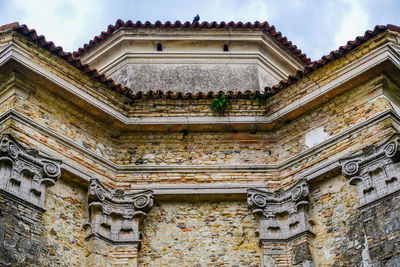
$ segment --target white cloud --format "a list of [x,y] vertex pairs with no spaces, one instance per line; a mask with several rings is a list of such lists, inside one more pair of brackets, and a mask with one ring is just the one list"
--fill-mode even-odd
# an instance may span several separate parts
[[[262,21],[260,22],[267,20],[270,15],[268,11],[268,5],[265,1],[251,0],[250,1],[244,2],[241,5],[236,11],[235,16],[236,19],[244,21],[252,21],[250,22],[258,21]],[[245,17],[242,16],[245,15]]]
[[263,21],[267,19],[268,13],[267,5],[266,1],[252,0],[243,1],[237,0],[216,0],[212,1],[204,1],[201,6],[198,6],[201,19],[201,21],[216,21],[220,20],[228,22],[231,21],[240,21],[245,22],[250,21],[252,22],[257,20],[259,21]]
[[81,37],[92,23],[99,20],[103,12],[101,5],[98,4],[98,1],[92,0],[87,0],[83,1],[79,0],[55,0],[51,1],[41,0],[28,1],[24,0],[14,0],[12,8],[17,11],[20,11],[18,20],[20,23],[27,24],[28,27],[36,29],[38,33],[43,35],[47,38],[45,39],[53,41],[56,45],[60,45],[67,51],[72,51],[76,49],[76,40]]
[[0,0],[0,25],[16,21],[27,24],[31,28],[35,29],[57,45],[61,46],[67,51],[73,51],[106,29],[108,24],[114,24],[117,19],[151,21],[159,20],[164,21],[177,19],[182,21],[191,20],[198,13],[203,21],[267,21],[275,26],[296,45],[314,59],[319,59],[322,54],[326,54],[360,35],[377,24],[400,23],[400,17],[397,11],[400,7],[399,1],[393,0],[346,0],[326,1],[316,0],[312,1],[296,0],[216,0],[198,1],[176,0],[155,0],[149,1],[139,0],[13,0]]
[[346,41],[354,40],[356,36],[362,35],[368,28],[369,24],[369,17],[368,10],[364,8],[362,4],[362,0],[341,0],[348,8],[343,15],[340,26],[339,25],[339,30],[335,33],[334,38],[335,47],[343,46],[348,42]]

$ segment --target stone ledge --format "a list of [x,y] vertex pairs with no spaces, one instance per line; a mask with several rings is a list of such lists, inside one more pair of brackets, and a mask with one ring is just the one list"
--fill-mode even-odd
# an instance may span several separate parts
[[228,195],[243,194],[247,194],[247,189],[252,187],[259,188],[268,189],[265,183],[215,183],[211,184],[166,184],[132,185],[131,189],[135,192],[139,192],[147,189],[152,190],[154,195],[165,196],[172,195],[206,195],[210,194],[215,195]]
[[34,203],[26,201],[6,191],[2,189],[0,189],[0,195],[2,195],[7,198],[21,205],[31,209],[32,208],[39,211],[39,212],[44,213],[46,210],[44,208],[34,204]]
[[227,124],[231,126],[238,125],[252,125],[271,124],[276,121],[296,117],[308,110],[305,106],[314,106],[321,102],[321,100],[326,100],[343,91],[343,85],[348,83],[356,77],[362,76],[361,74],[373,69],[383,64],[387,68],[387,63],[391,64],[390,68],[395,68],[398,70],[400,63],[396,49],[392,45],[387,44],[377,49],[366,56],[359,59],[344,67],[338,74],[338,78],[320,87],[313,83],[309,87],[317,87],[313,92],[267,116],[218,117],[212,116],[201,117],[197,118],[193,117],[180,117],[174,118],[156,117],[148,118],[132,117],[126,116],[114,107],[108,105],[51,72],[35,63],[30,59],[30,55],[19,46],[13,43],[11,43],[0,52],[0,66],[11,60],[13,60],[34,71],[68,91],[100,111],[125,125],[200,125],[207,124],[211,125],[222,124]]
[[[28,125],[43,134],[54,138],[58,141],[81,152],[87,157],[99,164],[109,169],[114,172],[121,173],[141,172],[148,173],[168,173],[172,172],[177,173],[214,172],[264,172],[281,171],[323,150],[327,147],[343,140],[347,138],[351,135],[378,123],[386,119],[390,118],[400,125],[400,117],[392,110],[385,111],[363,122],[356,125],[337,135],[332,137],[321,143],[277,164],[253,165],[189,165],[149,166],[123,165],[117,164],[109,160],[103,158],[57,133],[52,130],[37,123],[17,111],[11,109],[0,116],[0,125],[11,119],[15,120],[23,124]],[[76,174],[87,182],[96,175],[94,174],[87,174],[87,171],[82,169],[72,162],[64,159],[62,167]],[[337,168],[335,161],[328,163],[325,167],[321,165],[311,168],[305,171],[303,177],[311,175],[312,179],[319,177],[331,169]]]

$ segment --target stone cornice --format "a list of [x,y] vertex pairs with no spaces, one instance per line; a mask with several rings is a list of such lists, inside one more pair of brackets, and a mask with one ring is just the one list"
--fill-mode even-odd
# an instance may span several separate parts
[[[195,42],[208,41],[214,42],[218,41],[222,43],[235,41],[253,43],[271,51],[276,56],[280,57],[294,69],[301,69],[304,64],[297,58],[284,50],[268,34],[262,31],[247,31],[242,29],[237,32],[224,29],[221,31],[196,31],[196,33],[184,31],[175,31],[170,34],[166,32],[157,32],[159,31],[146,32],[142,31],[138,34],[129,30],[122,29],[118,29],[109,38],[81,56],[81,60],[90,64],[97,59],[102,57],[103,54],[108,53],[115,47],[121,46],[121,43],[133,41],[147,41],[151,42],[174,41]],[[110,69],[105,67],[98,70],[102,72],[106,72]],[[282,71],[277,69],[276,69],[276,74]],[[281,77],[284,73],[280,73]],[[225,54],[222,52],[218,54]],[[287,72],[285,76],[289,75]],[[111,64],[114,65],[115,61]]]
[[90,105],[86,108],[94,108],[115,120],[123,125],[149,126],[160,125],[181,125],[187,127],[193,125],[229,125],[233,127],[258,128],[266,127],[285,119],[302,114],[309,109],[306,107],[311,107],[322,101],[326,101],[340,92],[335,93],[335,89],[344,85],[354,78],[386,62],[390,62],[398,70],[400,70],[400,59],[397,51],[392,44],[387,43],[342,68],[337,74],[337,78],[320,87],[317,83],[312,83],[306,91],[312,91],[305,96],[267,116],[230,116],[226,117],[216,116],[192,117],[188,116],[182,117],[129,117],[125,115],[117,108],[107,104],[65,80],[31,60],[31,55],[14,43],[10,43],[7,47],[0,51],[0,67],[10,60],[16,61],[49,80]]
[[[16,111],[11,109],[0,116],[0,126],[9,120],[13,120],[30,127],[38,131],[45,136],[50,136],[59,142],[82,153],[90,159],[116,173],[129,173],[133,172],[150,173],[187,173],[210,172],[277,172],[289,168],[295,164],[322,151],[328,147],[340,142],[352,135],[387,119],[391,119],[396,123],[400,125],[400,117],[394,111],[390,110],[381,113],[363,122],[356,125],[337,135],[332,137],[321,143],[298,154],[289,158],[278,164],[273,164],[253,165],[249,164],[243,165],[188,165],[184,166],[180,165],[156,166],[119,165],[100,156],[54,131],[35,122],[31,119]],[[332,159],[331,161],[310,167],[296,175],[297,179],[306,177],[310,180],[317,178],[328,172],[337,171],[340,167],[337,159]],[[96,176],[94,173],[91,174],[66,158],[63,163],[62,168],[67,170],[75,174],[79,177],[87,181]],[[170,189],[165,189],[154,187],[156,194],[163,192],[162,194],[169,194]],[[220,190],[224,190],[231,187],[221,184]],[[240,190],[241,195],[245,193],[245,188]],[[239,193],[237,189],[231,188],[234,192]],[[201,190],[205,195],[208,190]],[[141,190],[142,187],[137,187],[136,190]],[[144,184],[143,188],[150,188]],[[175,185],[179,187],[182,185]]]
[[228,196],[239,195],[243,195],[247,193],[248,188],[255,188],[267,190],[268,188],[266,184],[261,182],[245,183],[235,183],[221,183],[199,184],[159,184],[137,185],[133,185],[132,190],[134,192],[139,192],[143,190],[148,189],[152,190],[155,196],[164,196],[195,195],[224,195]]
[[[62,78],[61,77],[35,62],[30,59],[34,56],[15,43],[10,43],[2,50],[0,50],[0,68],[8,62],[13,60],[19,63],[23,66],[36,73],[42,76],[56,85],[86,102],[100,110],[106,114],[108,114],[117,119],[123,121],[126,117],[120,113],[117,109],[110,106],[100,100],[92,95],[82,90],[73,84]],[[90,89],[94,90],[93,88]]]

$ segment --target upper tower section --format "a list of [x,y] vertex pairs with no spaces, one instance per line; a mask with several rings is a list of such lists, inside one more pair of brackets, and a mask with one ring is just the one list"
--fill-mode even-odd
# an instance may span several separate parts
[[114,26],[109,26],[107,30],[73,54],[75,56],[115,81],[130,88],[133,92],[159,90],[187,93],[229,91],[251,91],[262,90],[266,87],[272,86],[303,67],[311,62],[301,51],[266,22],[244,23],[215,23],[192,23],[168,22],[144,23],[118,20]]

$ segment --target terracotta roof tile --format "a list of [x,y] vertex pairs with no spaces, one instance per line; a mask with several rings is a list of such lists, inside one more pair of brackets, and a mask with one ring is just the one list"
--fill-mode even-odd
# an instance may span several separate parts
[[323,56],[319,61],[314,61],[308,65],[302,70],[297,71],[294,75],[291,75],[285,80],[280,81],[279,83],[271,87],[266,87],[265,89],[266,93],[272,95],[281,90],[290,86],[295,83],[303,77],[309,74],[325,65],[334,60],[348,53],[379,34],[387,30],[391,30],[395,31],[400,32],[400,27],[393,25],[389,24],[385,26],[381,25],[376,26],[371,32],[370,30],[366,31],[364,35],[356,37],[356,39],[352,41],[348,41],[345,46],[340,46],[339,49],[333,51],[328,54],[330,55]]
[[[346,46],[341,46],[338,50],[332,51],[329,55],[323,56],[320,60],[315,61],[308,65],[301,71],[297,71],[295,75],[290,75],[287,80],[280,81],[277,85],[270,87],[266,87],[264,92],[256,91],[234,92],[230,91],[225,93],[221,91],[217,93],[211,92],[185,93],[179,92],[175,93],[170,91],[164,92],[160,90],[134,93],[128,88],[115,83],[113,80],[108,78],[104,75],[100,75],[95,69],[91,69],[87,64],[83,64],[80,60],[75,58],[71,53],[64,52],[62,48],[53,44],[53,42],[47,42],[43,36],[38,36],[35,30],[31,30],[25,25],[20,25],[16,23],[0,26],[0,31],[9,30],[14,30],[22,34],[28,39],[63,59],[96,80],[104,84],[111,89],[131,99],[154,98],[187,99],[211,99],[218,95],[225,94],[229,98],[251,99],[257,97],[269,97],[281,90],[295,83],[303,77],[320,68],[330,62],[344,55],[379,34],[389,29],[395,31],[400,32],[400,27],[393,25],[381,26],[377,26],[371,31],[366,31],[365,36],[358,37],[353,41],[349,41]],[[226,27],[226,25],[231,25],[231,27],[259,27],[264,23],[255,22],[254,24],[248,23],[244,24],[231,22],[227,23],[222,22],[218,24],[215,22],[210,23],[201,23],[205,27]],[[158,22],[154,24],[147,22],[143,24],[138,21],[135,25],[140,25],[140,27],[156,27],[155,25],[162,25],[162,27],[196,27],[188,22],[182,24],[178,21],[173,24],[169,22],[164,23]],[[115,30],[115,26],[109,26],[108,32]],[[123,21],[117,21],[117,25],[122,25]],[[134,23],[129,21],[125,25],[130,25]],[[274,30],[273,25],[270,28]]]
[[147,21],[143,23],[139,21],[135,23],[129,20],[126,22],[118,19],[115,25],[109,25],[106,32],[102,32],[100,35],[96,36],[81,48],[77,51],[73,53],[75,57],[78,57],[112,35],[115,31],[121,28],[190,28],[202,28],[206,29],[215,28],[223,28],[246,29],[262,29],[278,41],[283,47],[287,49],[300,60],[307,65],[311,63],[311,60],[286,38],[279,31],[278,33],[273,25],[270,26],[267,22],[259,22],[257,21],[253,23],[233,22],[210,22],[194,23],[186,22],[182,24],[180,21],[172,22],[168,21],[164,23],[157,21],[153,24],[151,22]]
[[20,33],[26,37],[26,38],[44,48],[48,50],[55,55],[65,60],[69,63],[90,76],[95,79],[95,80],[104,84],[111,89],[122,94],[122,95],[129,96],[131,92],[128,88],[116,83],[111,79],[107,78],[105,75],[101,74],[100,75],[96,69],[91,69],[87,64],[83,64],[80,60],[75,58],[71,53],[63,51],[62,47],[58,46],[55,46],[53,42],[47,41],[43,35],[38,35],[34,29],[30,29],[25,25],[19,25],[19,23],[12,23],[4,26],[0,26],[0,29],[5,30],[13,30]]
[[19,26],[19,23],[18,22],[15,22],[11,23],[3,25],[0,26],[0,31],[3,31],[14,28]]

